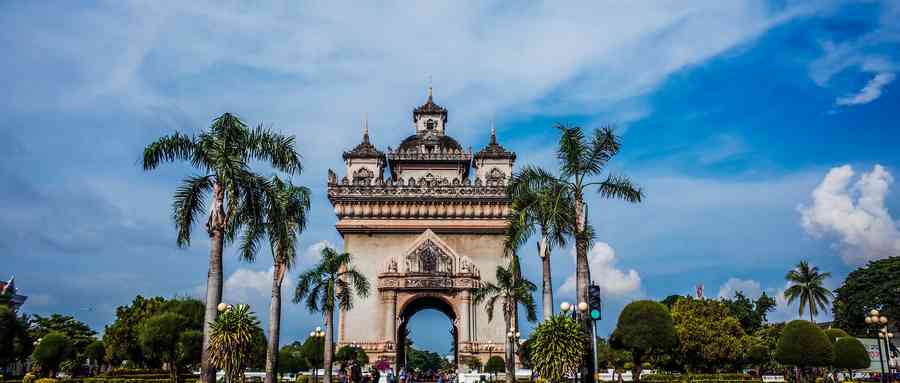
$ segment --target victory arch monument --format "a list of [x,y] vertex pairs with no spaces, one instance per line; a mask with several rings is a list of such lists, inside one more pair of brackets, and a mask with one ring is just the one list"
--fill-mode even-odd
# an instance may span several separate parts
[[394,366],[402,366],[406,328],[413,315],[424,309],[435,309],[445,314],[452,322],[452,329],[434,329],[442,335],[452,336],[457,364],[463,371],[469,358],[478,358],[485,362],[492,355],[504,355],[506,330],[499,304],[491,323],[483,306],[474,306],[471,292],[484,281],[494,281],[495,268],[508,262],[502,256],[509,200],[505,189],[516,155],[500,146],[492,129],[489,145],[474,154],[448,135],[448,111],[434,102],[429,88],[427,102],[413,110],[411,134],[394,149],[379,150],[370,141],[366,126],[360,145],[342,154],[346,165],[345,175],[339,176],[329,169],[328,196],[337,217],[336,228],[343,238],[345,251],[353,255],[353,263],[374,285],[368,298],[355,300],[353,310],[340,313],[337,328],[339,346],[354,344],[365,350],[373,362],[383,358],[393,361]]

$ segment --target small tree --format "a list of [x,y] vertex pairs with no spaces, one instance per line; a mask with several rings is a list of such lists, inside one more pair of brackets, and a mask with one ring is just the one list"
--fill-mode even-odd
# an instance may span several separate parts
[[179,361],[182,366],[191,367],[197,366],[200,364],[202,356],[202,351],[203,333],[199,330],[185,330],[179,336],[178,346],[179,348]]
[[803,369],[810,367],[823,367],[831,365],[834,359],[833,347],[826,334],[816,326],[810,322],[802,320],[793,320],[786,325],[779,340],[775,355],[775,359],[782,364],[796,366],[800,371],[802,380],[804,374]]
[[564,382],[566,374],[575,373],[580,366],[585,356],[585,350],[583,346],[587,341],[587,337],[575,320],[565,316],[554,316],[539,324],[532,333],[530,340],[530,350],[533,369],[542,378],[551,382]]
[[243,382],[244,371],[251,362],[253,357],[254,337],[259,325],[258,321],[250,311],[248,305],[238,305],[224,311],[211,325],[210,350],[211,363],[214,367],[224,369],[226,382],[231,383]]
[[506,371],[505,360],[501,356],[495,355],[489,358],[484,368],[485,372],[494,374],[501,373]]
[[41,368],[47,371],[49,377],[55,377],[59,369],[61,363],[73,355],[73,345],[69,338],[65,335],[59,332],[51,332],[41,338],[32,355],[34,359]]
[[871,363],[870,357],[863,344],[858,339],[851,337],[841,337],[836,340],[834,344],[834,360],[833,365],[835,368],[847,370],[852,377],[853,370],[862,369],[868,367]]
[[89,344],[85,349],[84,356],[89,359],[92,367],[93,373],[99,372],[99,370],[105,358],[105,349],[104,345],[102,341],[97,340]]
[[483,366],[483,365],[480,359],[476,357],[473,357],[468,360],[467,365],[471,371],[480,371]]
[[334,361],[342,363],[348,362],[356,358],[356,349],[352,347],[348,346],[342,346],[337,351],[334,356]]
[[657,352],[663,351],[674,347],[677,341],[674,325],[669,311],[664,305],[654,301],[645,300],[629,303],[623,310],[618,319],[616,328],[612,336],[611,343],[614,348],[623,348],[630,351],[632,355],[632,372],[634,381],[639,382],[642,365],[644,358],[652,355]]
[[168,364],[170,376],[173,382],[177,382],[180,360],[180,349],[179,345],[180,333],[187,323],[187,318],[181,315],[175,313],[167,312],[152,317],[145,320],[141,325],[138,331],[138,341],[146,355],[158,358]]

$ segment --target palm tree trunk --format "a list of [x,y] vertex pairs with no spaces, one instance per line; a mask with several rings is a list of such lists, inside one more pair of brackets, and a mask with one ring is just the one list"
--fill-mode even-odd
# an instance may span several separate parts
[[[210,340],[210,324],[216,320],[218,314],[217,307],[221,301],[223,284],[222,256],[224,236],[224,231],[221,226],[214,223],[215,213],[210,217],[210,235],[211,241],[205,310],[203,330],[203,347],[201,357],[201,372],[200,377],[201,383],[214,383],[216,370],[210,364],[210,354],[209,350]],[[221,200],[214,202],[214,208],[222,209]],[[218,199],[219,195],[215,197]]]
[[325,321],[325,329],[326,333],[324,345],[324,354],[323,358],[324,362],[324,371],[323,378],[325,383],[331,383],[332,373],[333,339],[333,310],[324,309]]
[[544,231],[539,242],[539,256],[542,262],[542,315],[544,321],[552,317],[554,311],[553,294],[551,270],[549,244],[548,235]]
[[[514,361],[512,340],[504,332],[504,337],[506,337],[505,358],[506,383],[515,383],[514,368]],[[506,327],[506,332],[512,331],[512,324],[513,308],[508,306],[510,302],[506,302],[507,307],[504,311],[504,316]],[[512,304],[514,305],[515,301],[513,300]],[[509,298],[504,298],[508,300]]]
[[278,369],[278,351],[280,331],[281,301],[281,288],[284,275],[284,265],[280,262],[276,262],[273,272],[273,276],[269,320],[269,335],[266,362],[266,372],[265,383],[276,383],[276,373]]
[[[590,278],[590,274],[589,265],[587,257],[588,249],[588,242],[585,236],[586,224],[585,207],[581,193],[576,190],[575,197],[576,229],[575,237],[576,243],[576,297],[575,308],[581,302],[589,302],[588,293]],[[587,357],[583,368],[582,381],[589,383],[594,381],[593,372],[593,363],[586,363],[591,359]],[[586,334],[591,334],[590,322],[587,315],[577,312],[583,328]],[[591,345],[589,341],[584,346],[587,350],[591,350]]]
[[814,301],[810,301],[809,304],[809,310],[810,318],[810,322],[814,324],[815,323],[813,313],[814,308],[813,307]]

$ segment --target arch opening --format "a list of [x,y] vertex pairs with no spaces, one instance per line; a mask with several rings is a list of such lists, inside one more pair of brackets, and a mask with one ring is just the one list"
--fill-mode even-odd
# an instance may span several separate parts
[[450,321],[450,327],[448,333],[452,338],[451,343],[453,362],[454,365],[458,360],[459,348],[459,335],[457,315],[453,307],[449,302],[442,298],[434,296],[424,296],[413,299],[402,308],[399,314],[399,323],[396,342],[397,347],[395,364],[398,374],[401,369],[407,368],[408,357],[406,344],[409,335],[409,325],[412,318],[418,313],[425,310],[434,310],[443,314]]

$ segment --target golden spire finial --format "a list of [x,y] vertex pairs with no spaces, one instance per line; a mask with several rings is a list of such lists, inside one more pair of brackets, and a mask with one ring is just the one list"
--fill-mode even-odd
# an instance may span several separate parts
[[496,142],[496,132],[493,119],[491,119],[491,131],[490,142],[491,144],[495,144]]
[[369,131],[368,128],[368,124],[367,113],[365,113],[364,116],[363,126],[364,128],[364,135],[368,135]]
[[428,99],[431,100],[432,100],[432,77],[430,74],[428,77]]

